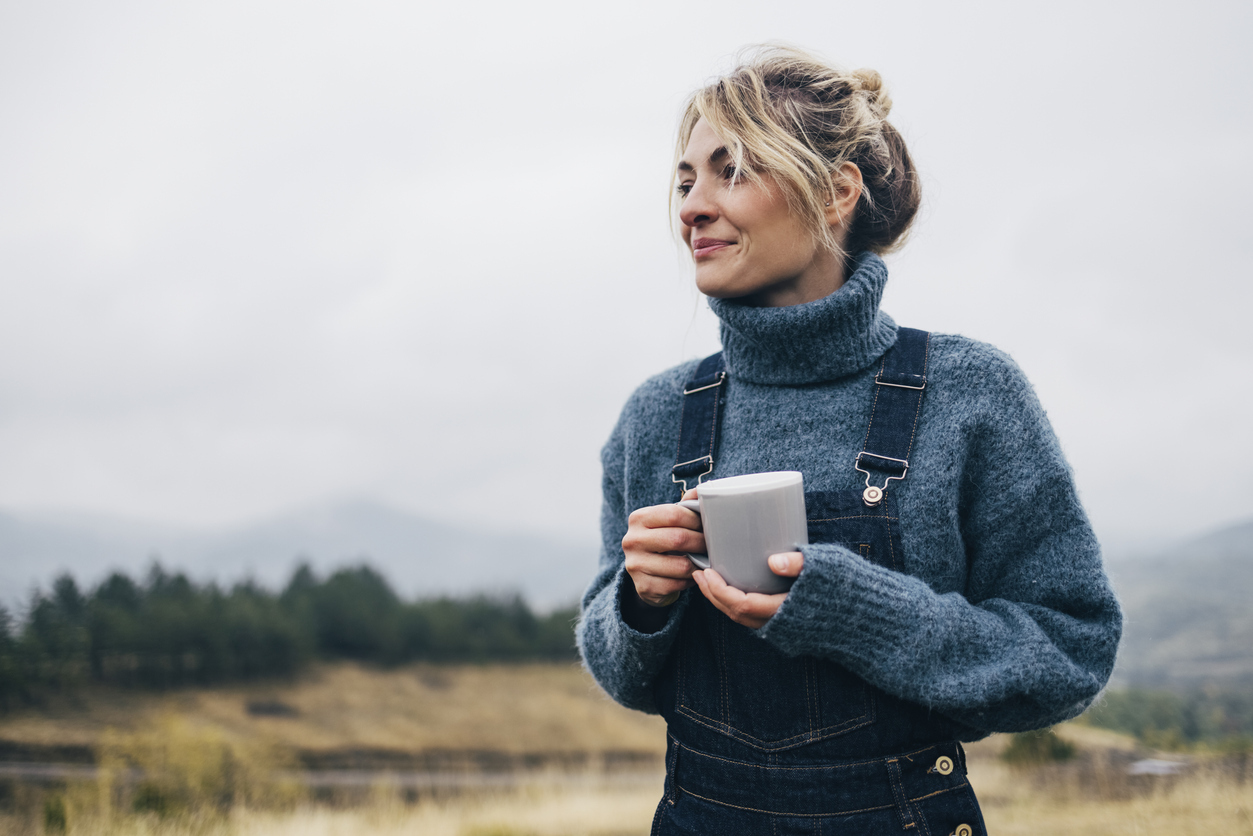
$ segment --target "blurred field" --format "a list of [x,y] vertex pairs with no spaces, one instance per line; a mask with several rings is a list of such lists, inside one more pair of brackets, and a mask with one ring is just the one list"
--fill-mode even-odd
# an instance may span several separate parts
[[[129,817],[107,821],[90,817],[70,827],[68,833],[96,836],[179,836],[197,834],[216,836],[338,836],[409,834],[428,836],[622,836],[647,833],[660,792],[660,783],[654,787],[600,785],[578,789],[532,788],[506,794],[477,795],[405,805],[381,788],[370,805],[345,809],[310,807],[281,813],[241,810],[222,820]],[[991,759],[974,759],[970,778],[982,800],[989,832],[997,836],[1121,836],[1181,836],[1253,833],[1253,787],[1213,775],[1187,779],[1134,799],[1108,800],[1086,797],[1082,791],[1046,790],[1036,786],[1031,774],[1015,772]],[[0,816],[0,833],[42,833],[35,823]]]
[[[63,833],[90,836],[260,836],[417,833],[435,836],[621,836],[646,833],[661,790],[660,760],[664,730],[658,720],[626,711],[609,702],[579,669],[570,665],[409,667],[383,672],[350,665],[325,666],[301,682],[280,686],[227,688],[160,695],[99,691],[0,719],[0,739],[13,746],[91,745],[105,768],[98,779],[24,785],[12,782],[0,792],[0,835]],[[1000,757],[1008,739],[1000,736],[969,746],[970,774],[992,834],[1137,834],[1253,834],[1253,761],[1247,756],[1173,755],[1188,768],[1177,776],[1128,776],[1127,764],[1150,755],[1127,736],[1072,723],[1057,730],[1076,752],[1068,761],[1012,768]],[[400,783],[401,772],[378,771],[355,796],[318,797],[289,783],[267,790],[258,775],[297,769],[291,753],[407,753],[469,749],[513,754],[517,779],[505,784],[461,785],[449,791],[409,791]],[[625,771],[607,768],[609,751],[640,754]],[[126,777],[127,765],[166,774],[165,784]]]
[[43,707],[0,717],[0,740],[37,746],[95,745],[106,728],[130,731],[153,727],[158,718],[172,713],[244,739],[262,738],[279,745],[312,752],[469,750],[496,751],[511,754],[630,752],[660,756],[664,749],[664,725],[660,719],[625,710],[612,703],[577,664],[464,665],[460,666],[413,665],[386,671],[346,663],[320,666],[294,683],[226,687],[159,694],[113,689],[94,689],[69,697],[57,697]]

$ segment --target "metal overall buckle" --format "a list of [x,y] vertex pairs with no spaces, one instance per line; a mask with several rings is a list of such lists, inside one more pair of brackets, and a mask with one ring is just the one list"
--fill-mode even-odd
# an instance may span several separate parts
[[676,464],[672,470],[672,482],[681,485],[681,497],[687,493],[687,480],[678,478],[673,471],[679,467],[704,461],[708,462],[707,468],[697,476],[697,486],[701,484],[705,476],[709,475],[712,471],[714,467],[714,461],[712,456],[704,456],[699,458]]
[[[882,501],[888,484],[894,480],[903,480],[909,469],[909,464],[907,460],[884,456],[863,450],[859,452],[855,460],[855,470],[866,474],[865,487],[863,494],[863,500],[868,507],[877,507]],[[897,463],[903,466],[903,470],[899,476],[887,476],[882,487],[871,485],[872,473],[861,466],[862,456],[870,456],[885,461]]]

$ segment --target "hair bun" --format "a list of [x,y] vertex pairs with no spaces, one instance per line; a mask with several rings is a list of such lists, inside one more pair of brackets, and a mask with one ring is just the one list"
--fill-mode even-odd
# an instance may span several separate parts
[[888,117],[893,103],[889,94],[884,86],[882,77],[876,70],[865,68],[853,70],[852,75],[860,81],[861,89],[867,94],[870,104],[878,110],[881,117]]

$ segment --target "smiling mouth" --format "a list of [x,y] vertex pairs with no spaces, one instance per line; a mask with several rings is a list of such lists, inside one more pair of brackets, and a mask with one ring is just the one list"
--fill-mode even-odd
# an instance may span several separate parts
[[697,259],[710,255],[733,244],[735,242],[715,239],[702,238],[692,241],[692,247],[693,257]]

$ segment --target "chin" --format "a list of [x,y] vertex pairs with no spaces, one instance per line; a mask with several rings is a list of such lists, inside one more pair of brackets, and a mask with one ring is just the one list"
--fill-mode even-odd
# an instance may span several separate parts
[[698,291],[708,297],[722,299],[741,299],[751,297],[758,293],[763,289],[754,287],[745,288],[731,287],[716,283],[703,283],[699,281],[696,283]]
[[731,282],[714,278],[703,278],[697,275],[696,280],[696,287],[703,295],[714,298],[727,299],[732,299],[754,294],[759,288],[751,287],[740,287]]

